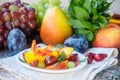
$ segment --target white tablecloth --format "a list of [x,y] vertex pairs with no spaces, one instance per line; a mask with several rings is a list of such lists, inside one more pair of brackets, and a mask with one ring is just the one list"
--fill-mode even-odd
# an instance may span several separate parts
[[118,56],[118,50],[115,48],[93,48],[89,49],[86,53],[90,52],[99,53],[107,53],[108,55],[108,57],[102,61],[98,62],[94,62],[91,64],[89,64],[83,68],[79,70],[73,72],[60,74],[53,74],[45,73],[28,69],[17,62],[16,57],[18,55],[15,56],[2,59],[0,59],[0,80],[93,80],[93,79],[96,75],[96,74],[105,69],[115,65],[119,62],[118,61],[116,57]]

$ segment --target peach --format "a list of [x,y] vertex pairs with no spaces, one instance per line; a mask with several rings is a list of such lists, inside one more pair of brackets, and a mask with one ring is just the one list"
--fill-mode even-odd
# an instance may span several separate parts
[[119,25],[116,25],[112,24],[112,27],[109,23],[106,28],[102,29],[99,30],[95,37],[95,39],[92,44],[93,44],[94,47],[99,47],[112,48],[118,48],[120,51],[120,27],[117,26]]

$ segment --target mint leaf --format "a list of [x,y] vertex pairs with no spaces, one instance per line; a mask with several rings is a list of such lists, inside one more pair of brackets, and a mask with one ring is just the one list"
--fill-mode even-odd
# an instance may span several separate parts
[[84,25],[86,29],[90,29],[94,28],[92,24],[89,22],[85,20],[81,20],[82,24]]
[[58,59],[59,62],[60,60],[60,62],[65,60],[66,59],[66,55],[64,51],[62,51]]
[[90,31],[87,37],[88,40],[91,41],[92,41],[94,36],[93,32]]
[[83,25],[79,20],[75,19],[69,19],[69,23],[74,27],[72,28],[83,28],[84,26]]
[[99,17],[100,21],[101,22],[105,24],[108,22],[106,18],[105,17],[100,15]]
[[84,8],[76,6],[74,6],[75,16],[77,19],[83,19],[88,20],[90,17],[88,13]]
[[83,8],[87,10],[90,15],[91,12],[91,4],[89,0],[85,0],[83,6]]
[[85,29],[79,29],[78,34],[79,35],[83,36],[85,38],[90,41],[92,41],[94,36],[94,31],[89,30]]

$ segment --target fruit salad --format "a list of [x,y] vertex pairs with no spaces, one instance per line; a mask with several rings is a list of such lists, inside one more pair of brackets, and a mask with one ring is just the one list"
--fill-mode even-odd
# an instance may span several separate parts
[[31,66],[34,67],[46,69],[57,70],[61,70],[66,69],[73,68],[80,64],[79,57],[78,58],[78,53],[74,52],[73,53],[74,49],[73,47],[67,47],[59,45],[55,46],[48,45],[44,47],[36,46],[36,40],[33,40],[31,47],[32,48],[28,51],[25,51],[23,54],[24,61]]

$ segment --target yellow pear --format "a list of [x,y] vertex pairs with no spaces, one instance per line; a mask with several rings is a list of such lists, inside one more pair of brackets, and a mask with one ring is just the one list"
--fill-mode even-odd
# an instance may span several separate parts
[[40,36],[42,40],[45,44],[49,44],[54,45],[59,44],[64,42],[67,37],[68,39],[69,35],[70,37],[72,33],[72,29],[68,22],[66,15],[64,13],[60,7],[56,6],[52,8],[47,11],[43,19],[43,20],[40,31]]

